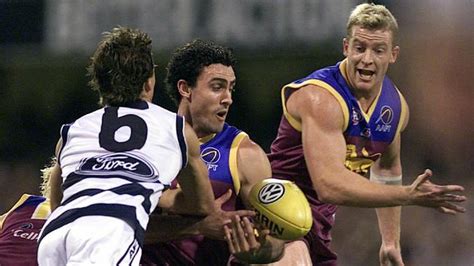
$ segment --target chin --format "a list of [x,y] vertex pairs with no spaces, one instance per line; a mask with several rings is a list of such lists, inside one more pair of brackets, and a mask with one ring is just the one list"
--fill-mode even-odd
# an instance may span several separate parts
[[205,131],[206,133],[206,135],[216,134],[222,131],[223,129],[224,124],[221,124],[217,125],[208,125],[208,126]]
[[222,131],[224,126],[224,123],[220,124],[219,125],[215,127],[215,133],[218,133]]
[[367,83],[369,82],[360,82],[356,83],[356,90],[363,91],[369,91],[373,89],[375,85],[373,82]]

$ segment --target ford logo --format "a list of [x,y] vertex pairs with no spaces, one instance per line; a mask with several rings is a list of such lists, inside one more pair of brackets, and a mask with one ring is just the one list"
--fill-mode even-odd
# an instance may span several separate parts
[[133,178],[143,181],[152,181],[149,179],[154,179],[158,177],[158,171],[153,168],[151,164],[144,159],[139,157],[139,156],[128,153],[114,153],[116,154],[111,154],[82,159],[81,163],[76,171],[78,174],[101,175],[107,175],[116,174]]

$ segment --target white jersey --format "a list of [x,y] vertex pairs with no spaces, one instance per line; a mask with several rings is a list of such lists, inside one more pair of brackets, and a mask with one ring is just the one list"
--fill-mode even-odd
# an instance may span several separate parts
[[187,161],[187,148],[184,136],[184,118],[151,103],[140,101],[126,107],[106,107],[81,117],[72,124],[64,125],[61,130],[61,136],[63,143],[58,160],[62,169],[63,187],[63,198],[61,204],[50,216],[44,227],[41,238],[50,232],[83,216],[109,216],[124,220],[134,229],[136,238],[141,245],[144,238],[144,234],[151,212],[155,209],[162,192],[172,181]]

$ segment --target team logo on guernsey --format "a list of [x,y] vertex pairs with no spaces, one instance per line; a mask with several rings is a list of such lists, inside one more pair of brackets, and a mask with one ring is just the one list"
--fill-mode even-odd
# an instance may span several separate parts
[[34,227],[32,223],[26,223],[22,224],[19,228],[24,229],[32,229]]
[[361,119],[361,115],[353,106],[352,108],[352,113],[351,117],[352,123],[354,126],[359,124],[359,122]]
[[153,166],[144,159],[139,157],[139,156],[128,153],[117,153],[111,154],[82,159],[81,163],[76,171],[78,174],[95,175],[107,175],[107,176],[115,174],[128,177],[142,181],[154,181],[158,179],[159,175],[158,171],[152,167]]
[[213,169],[211,170],[216,171],[218,164],[217,164],[219,161],[221,156],[219,150],[213,147],[207,147],[201,151],[201,158],[206,164],[208,168],[208,170]]
[[269,183],[261,188],[259,192],[258,197],[259,201],[264,204],[268,204],[272,203],[276,201],[282,197],[285,191],[285,189],[283,185],[279,183]]
[[380,113],[378,119],[376,120],[377,128],[376,126],[376,131],[383,132],[390,132],[391,127],[391,123],[393,120],[394,113],[391,107],[386,105],[385,105],[380,108]]

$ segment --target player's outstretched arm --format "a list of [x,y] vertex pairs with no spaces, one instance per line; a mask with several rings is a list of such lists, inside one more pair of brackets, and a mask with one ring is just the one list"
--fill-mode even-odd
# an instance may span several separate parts
[[246,217],[234,216],[231,224],[224,226],[226,240],[230,251],[239,261],[252,264],[256,264],[269,263],[277,261],[283,256],[283,247],[280,249],[273,248],[276,246],[280,246],[282,241],[272,237],[269,234],[269,230],[265,229],[261,230],[257,230],[252,222]]
[[338,205],[342,205],[362,207],[389,207],[401,205],[418,205],[436,208],[448,213],[464,212],[462,208],[454,204],[464,201],[466,197],[452,194],[464,190],[459,186],[436,186],[428,181],[428,176],[420,177],[410,186],[390,186],[373,183],[361,176],[346,169],[344,165],[346,153],[346,147],[343,135],[343,128],[344,122],[342,109],[337,101],[328,91],[313,85],[308,85],[294,92],[287,102],[288,112],[298,121],[302,122],[302,135],[305,159],[314,187],[322,201]]
[[[166,241],[184,238],[189,236],[198,235],[203,235],[209,238],[221,240],[224,240],[224,231],[223,226],[227,224],[231,223],[231,218],[236,215],[241,216],[253,216],[255,212],[248,210],[224,211],[221,206],[230,199],[233,191],[229,190],[214,201],[214,209],[207,217],[201,217],[171,214],[167,213],[163,214],[153,214],[151,215],[145,238],[145,243],[153,243],[159,241]],[[180,188],[168,190],[163,194],[178,192]]]
[[214,203],[214,199],[209,179],[207,170],[200,157],[199,143],[196,135],[191,126],[186,123],[185,126],[185,135],[188,151],[188,164],[182,169],[177,178],[179,185],[180,183],[181,190],[171,199],[165,199],[166,202],[172,202],[172,206],[170,206],[170,211],[174,213],[196,215],[208,215],[213,209]]
[[[240,260],[249,263],[269,263],[277,261],[283,256],[284,250],[285,242],[269,235],[266,229],[259,232],[260,237],[255,237],[253,233],[253,228],[260,227],[255,225],[246,217],[234,217],[234,221],[232,226],[228,226],[226,230],[231,233],[240,241],[237,243],[231,242],[235,240],[227,238],[230,251]],[[264,179],[272,176],[271,167],[267,157],[261,147],[246,137],[239,146],[238,155],[238,168],[241,185],[241,189],[239,195],[246,206],[250,207],[248,198],[251,190],[254,185]],[[237,225],[238,221],[243,225]]]

